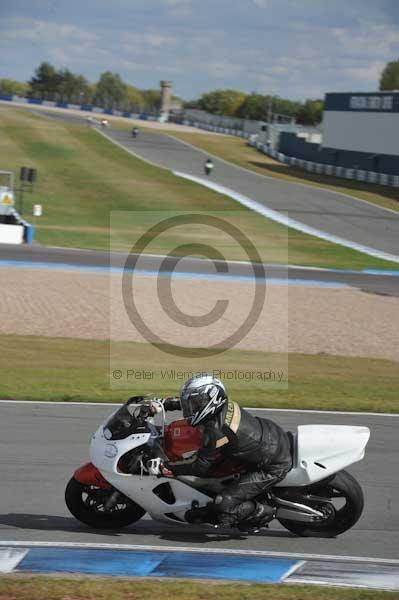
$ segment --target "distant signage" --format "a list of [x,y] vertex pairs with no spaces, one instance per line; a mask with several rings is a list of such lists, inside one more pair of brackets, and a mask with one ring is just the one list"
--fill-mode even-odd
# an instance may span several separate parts
[[42,216],[42,205],[38,204],[34,204],[36,205],[33,205],[33,216],[38,217]]
[[376,96],[368,95],[362,96],[358,95],[354,95],[349,98],[349,109],[366,110],[393,110],[393,96],[387,95],[389,96],[374,95]]
[[340,111],[344,112],[348,111],[359,112],[399,113],[399,91],[393,91],[389,92],[379,92],[369,93],[365,92],[333,93],[327,93],[325,98],[324,111]]

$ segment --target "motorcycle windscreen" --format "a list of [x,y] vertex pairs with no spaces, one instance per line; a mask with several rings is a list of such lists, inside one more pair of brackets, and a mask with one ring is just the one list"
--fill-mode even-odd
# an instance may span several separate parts
[[117,412],[113,414],[107,422],[104,427],[104,437],[111,440],[122,439],[126,438],[131,432],[131,430],[134,424],[134,419],[133,415],[129,412],[128,407],[124,404]]
[[152,424],[146,421],[146,413],[143,412],[143,407],[138,406],[128,401],[128,402],[115,412],[109,419],[104,426],[103,431],[104,437],[109,440],[121,440],[126,438],[134,433],[151,433],[153,437],[158,437],[158,433],[156,427]]

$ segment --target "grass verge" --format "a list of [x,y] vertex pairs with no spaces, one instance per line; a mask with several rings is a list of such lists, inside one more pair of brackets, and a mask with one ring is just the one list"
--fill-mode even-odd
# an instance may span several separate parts
[[286,586],[235,583],[230,584],[211,582],[161,580],[161,581],[148,580],[144,581],[135,579],[125,580],[116,578],[46,577],[42,576],[26,577],[16,575],[0,577],[0,600],[150,600],[154,598],[190,600],[390,600],[398,597],[397,592],[389,592],[358,589],[341,589],[316,586]]
[[[398,396],[399,374],[398,364],[387,360],[320,355],[291,354],[288,358],[289,368],[288,386],[271,385],[267,382],[253,379],[226,378],[226,372],[268,372],[270,365],[280,365],[287,358],[280,355],[269,355],[259,352],[230,350],[217,357],[206,358],[195,360],[186,360],[161,352],[155,352],[152,345],[126,342],[113,343],[113,358],[134,357],[134,372],[151,371],[154,375],[147,379],[129,376],[117,387],[111,387],[112,378],[109,361],[109,343],[105,341],[6,335],[0,335],[0,399],[63,401],[122,402],[135,393],[150,392],[157,394],[176,394],[184,379],[168,373],[170,369],[181,370],[209,371],[220,369],[228,387],[231,397],[243,405],[256,407],[389,412],[399,412]],[[166,369],[168,374],[163,376]]]
[[356,198],[368,201],[380,206],[399,212],[399,189],[391,187],[343,179],[325,175],[320,175],[283,164],[249,146],[246,140],[230,136],[222,136],[171,131],[168,134],[187,142],[203,150],[240,166],[254,171],[264,175],[288,181],[317,187],[321,187],[352,196]]
[[[38,242],[48,245],[104,249],[109,249],[110,215],[111,211],[161,211],[165,210],[188,211],[233,211],[239,216],[238,223],[244,232],[248,232],[253,243],[259,250],[262,260],[287,264],[287,249],[290,263],[324,267],[356,269],[371,268],[396,268],[397,266],[286,228],[245,209],[230,199],[189,181],[178,178],[168,171],[141,161],[106,140],[88,126],[47,119],[19,109],[0,107],[0,138],[1,168],[17,171],[21,165],[37,167],[39,178],[34,194],[26,194],[24,215],[32,221],[32,204],[43,204],[44,214],[36,220]],[[149,247],[147,251],[160,253],[187,241],[187,237],[199,236],[186,227],[184,233],[177,230],[163,247],[160,239],[157,247]],[[135,231],[128,227],[118,229],[117,233],[122,247],[130,247],[135,234],[142,231],[138,223]],[[234,243],[225,254],[226,258],[244,260],[246,256]],[[218,247],[219,233],[216,229],[205,241]],[[219,138],[225,140],[240,141],[233,138]]]

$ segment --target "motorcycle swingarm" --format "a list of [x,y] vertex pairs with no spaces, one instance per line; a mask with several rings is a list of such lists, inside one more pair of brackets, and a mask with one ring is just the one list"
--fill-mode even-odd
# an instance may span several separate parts
[[276,497],[275,500],[278,505],[276,513],[276,518],[303,522],[313,522],[322,518],[325,516],[322,512],[300,503],[287,501]]

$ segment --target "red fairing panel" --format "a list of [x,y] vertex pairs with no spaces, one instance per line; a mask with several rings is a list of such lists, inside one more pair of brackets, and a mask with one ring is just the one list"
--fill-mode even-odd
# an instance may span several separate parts
[[75,471],[74,475],[74,479],[81,483],[85,485],[93,485],[102,488],[108,488],[112,487],[105,479],[97,468],[91,463],[87,463]]

